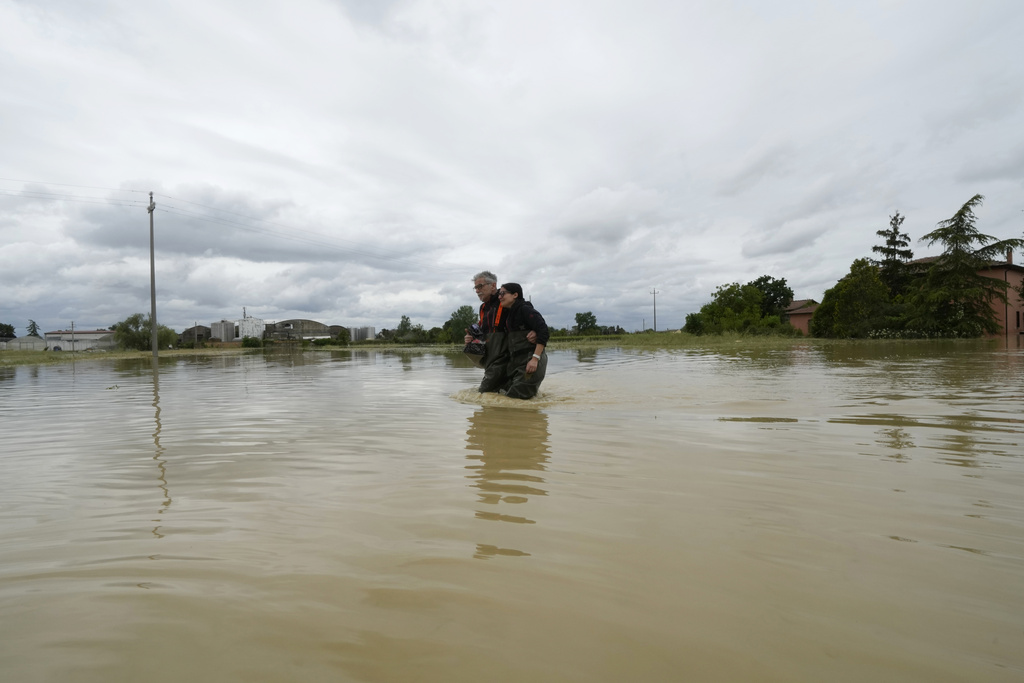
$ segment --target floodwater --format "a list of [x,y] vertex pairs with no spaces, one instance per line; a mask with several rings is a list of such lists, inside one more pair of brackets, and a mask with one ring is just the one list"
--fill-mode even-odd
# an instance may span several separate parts
[[456,356],[355,351],[162,359],[159,364],[99,360],[57,366],[0,368],[0,680],[15,682],[490,681],[808,681],[1021,681],[1024,672],[1024,351],[981,343],[914,342],[701,351],[553,351],[541,397],[528,403],[474,392],[480,373]]

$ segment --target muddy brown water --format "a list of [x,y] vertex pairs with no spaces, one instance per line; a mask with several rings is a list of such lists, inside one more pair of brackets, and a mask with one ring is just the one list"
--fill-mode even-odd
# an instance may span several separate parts
[[739,344],[727,351],[554,351],[540,399],[524,403],[473,391],[480,372],[453,356],[362,351],[176,359],[90,363],[0,369],[0,681],[803,681],[1021,681],[1024,666],[1024,351],[981,343],[838,344],[760,350]]

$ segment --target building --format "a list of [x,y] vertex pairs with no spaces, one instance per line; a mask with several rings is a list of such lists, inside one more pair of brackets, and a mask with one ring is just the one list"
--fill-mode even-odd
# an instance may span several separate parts
[[11,339],[4,343],[5,350],[38,350],[42,351],[47,349],[47,343],[45,339],[33,336],[27,336]]
[[[1020,295],[1024,288],[1024,266],[1014,264],[1012,250],[1007,252],[1005,261],[992,262],[988,267],[978,271],[979,274],[1007,283],[1006,303],[994,297],[990,302],[996,321],[1000,328],[999,332],[991,336],[1008,338],[1013,335],[1024,334],[1024,298]],[[932,256],[911,260],[907,265],[919,272],[923,272],[940,257]],[[790,321],[796,328],[797,324],[791,314]],[[794,314],[803,315],[803,310],[795,310]]]
[[363,341],[374,339],[376,335],[375,327],[368,327],[350,328],[351,342]]
[[330,339],[332,336],[330,327],[320,322],[306,319],[290,319],[267,325],[266,332],[268,337],[277,340]]
[[178,340],[179,346],[183,344],[193,344],[198,345],[206,342],[212,337],[212,331],[210,327],[198,325],[191,328],[186,329],[179,335]]
[[993,263],[987,268],[978,273],[1008,283],[1006,303],[994,299],[991,303],[997,322],[1002,329],[998,336],[1002,336],[1008,338],[1012,335],[1024,334],[1024,299],[1020,296],[1024,285],[1024,267],[1014,264],[1012,251],[1008,251],[1006,261]]
[[799,330],[806,336],[810,335],[809,327],[811,318],[820,304],[812,299],[793,300],[786,309],[784,313],[784,321],[788,321],[793,327]]
[[45,333],[45,348],[52,350],[73,351],[98,350],[109,350],[115,347],[114,333],[110,330],[58,330]]
[[211,331],[211,338],[223,341],[233,341],[236,337],[237,333],[237,329],[234,321],[222,320],[221,321],[212,323],[210,327]]
[[[992,298],[990,302],[997,323],[1001,329],[994,337],[1007,337],[1018,334],[1024,334],[1024,301],[1020,294],[1024,281],[1024,266],[1014,264],[1012,250],[1008,250],[1005,261],[992,262],[988,267],[978,271],[978,274],[1006,282],[1008,286],[1006,293],[1007,302]],[[941,257],[931,256],[921,258],[908,262],[909,266],[923,272]]]
[[231,320],[223,320],[210,324],[210,337],[218,339],[223,342],[238,341],[247,337],[263,340],[266,324],[264,320],[248,316],[241,319]]

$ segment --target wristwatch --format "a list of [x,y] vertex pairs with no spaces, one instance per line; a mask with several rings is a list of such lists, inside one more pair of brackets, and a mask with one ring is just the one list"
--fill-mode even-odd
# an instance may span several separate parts
[[533,356],[533,358],[540,360],[541,357],[538,354],[534,353]]

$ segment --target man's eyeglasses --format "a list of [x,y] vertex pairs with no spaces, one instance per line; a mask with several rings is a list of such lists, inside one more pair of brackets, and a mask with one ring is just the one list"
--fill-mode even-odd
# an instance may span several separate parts
[[484,283],[486,284],[475,284],[474,286],[474,290],[479,291],[488,286],[488,284]]

